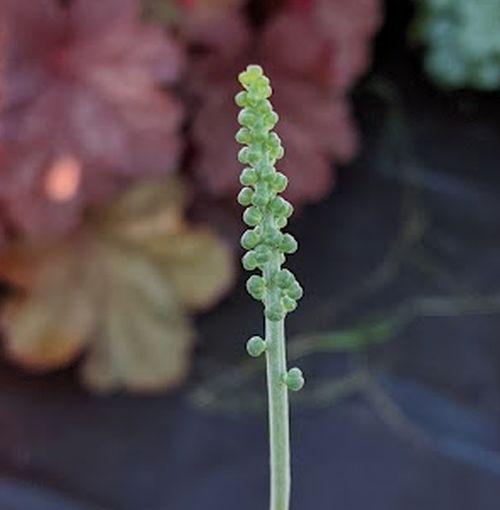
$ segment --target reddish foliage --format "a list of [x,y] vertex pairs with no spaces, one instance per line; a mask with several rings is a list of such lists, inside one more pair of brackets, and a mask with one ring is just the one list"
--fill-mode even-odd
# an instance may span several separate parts
[[2,84],[6,94],[0,124],[0,143],[4,148],[4,160],[0,168],[0,207],[12,229],[19,234],[33,236],[65,232],[77,224],[83,210],[88,204],[105,198],[137,179],[162,175],[176,167],[180,146],[178,132],[182,110],[174,96],[160,90],[160,85],[169,85],[178,79],[183,56],[176,43],[158,28],[140,23],[138,0],[74,0],[65,8],[57,0],[0,0],[0,6],[5,9],[7,28],[6,42],[7,62]]
[[191,80],[192,87],[200,101],[199,111],[194,120],[193,132],[197,151],[194,168],[203,184],[208,182],[209,192],[218,197],[234,194],[238,188],[237,178],[240,168],[236,160],[237,146],[235,142],[229,143],[237,129],[236,121],[237,109],[233,103],[233,95],[238,89],[235,77],[247,63],[259,63],[265,68],[275,88],[273,102],[281,117],[278,131],[284,142],[286,154],[281,166],[290,177],[289,197],[296,203],[318,200],[328,192],[332,182],[332,159],[341,163],[349,160],[356,150],[357,138],[346,93],[369,63],[369,42],[379,24],[379,0],[364,0],[357,2],[342,0],[318,0],[306,2],[294,2],[272,18],[260,29],[254,32],[246,24],[242,16],[234,12],[210,21],[210,29],[192,34],[192,41],[196,46],[203,45],[207,53],[194,58]]

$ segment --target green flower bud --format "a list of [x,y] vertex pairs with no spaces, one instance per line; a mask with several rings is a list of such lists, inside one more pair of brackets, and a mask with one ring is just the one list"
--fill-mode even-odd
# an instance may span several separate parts
[[258,263],[256,253],[253,251],[249,251],[243,256],[242,260],[242,264],[245,270],[251,271],[255,270],[258,266]]
[[257,246],[255,250],[256,255],[259,266],[261,266],[265,264],[270,260],[271,256],[271,251],[268,246],[261,244],[261,245]]
[[275,219],[276,225],[279,229],[285,228],[288,223],[288,221],[286,217],[279,217]]
[[290,369],[284,377],[284,382],[290,390],[294,391],[298,391],[304,387],[305,381],[302,371],[299,368],[295,367]]
[[245,207],[251,205],[254,193],[252,189],[248,187],[244,187],[239,193],[237,199],[238,203],[243,206]]
[[262,89],[262,93],[261,97],[266,99],[272,96],[273,92],[272,87],[269,85],[265,85]]
[[285,317],[286,313],[282,305],[280,304],[275,304],[265,308],[265,315],[268,320],[275,322],[282,320]]
[[240,111],[238,115],[238,123],[243,126],[247,127],[251,127],[255,124],[257,119],[254,113],[252,113],[250,109],[247,107]]
[[280,248],[285,254],[292,254],[296,252],[298,248],[298,244],[294,237],[293,236],[289,234],[285,234],[282,240]]
[[241,91],[236,94],[235,98],[235,102],[239,107],[243,108],[248,105],[247,92],[245,91]]
[[253,357],[258,357],[262,355],[266,350],[267,345],[265,341],[261,337],[257,336],[253,336],[247,341],[246,348],[249,355]]
[[285,153],[284,150],[284,149],[281,145],[271,148],[270,151],[270,157],[274,159],[275,160],[279,160],[283,158]]
[[274,132],[270,132],[268,136],[268,141],[267,145],[269,150],[275,150],[282,145],[281,139],[277,133]]
[[293,299],[297,301],[303,297],[303,290],[300,284],[294,279],[294,280],[286,290],[287,295],[291,297]]
[[264,101],[272,95],[272,88],[266,80],[258,80],[260,81],[249,89],[249,97],[251,102],[255,104],[261,101]]
[[247,250],[251,250],[256,247],[259,243],[260,241],[260,237],[256,231],[255,230],[249,230],[245,231],[241,238],[240,242],[242,247]]
[[281,159],[285,154],[285,152],[281,143],[280,137],[275,133],[270,133],[268,142],[267,146],[269,151],[270,156],[274,159]]
[[261,66],[257,65],[248,65],[245,71],[244,71],[239,74],[238,78],[241,84],[246,88],[247,88],[254,83],[260,78],[263,77],[263,70]]
[[261,158],[260,152],[253,150],[249,147],[244,147],[239,151],[238,155],[238,159],[240,163],[244,164],[255,165]]
[[274,276],[274,281],[277,286],[283,289],[287,289],[291,287],[296,281],[295,277],[293,273],[287,269],[282,269]]
[[262,300],[264,297],[266,288],[264,278],[256,275],[252,275],[247,281],[246,287],[248,292],[254,299],[258,300]]
[[262,116],[268,115],[273,113],[273,107],[271,102],[267,99],[263,100],[256,106],[256,111]]
[[274,198],[270,205],[270,209],[273,214],[277,217],[283,217],[287,218],[293,213],[293,208],[289,202],[281,197],[278,196]]
[[252,227],[257,225],[262,221],[263,217],[262,213],[259,208],[255,207],[256,206],[251,206],[245,210],[243,216],[243,220],[248,226],[252,226]]
[[259,163],[256,169],[261,180],[268,182],[271,181],[276,173],[272,165],[271,165],[267,163]]
[[269,131],[269,130],[273,129],[278,122],[279,121],[279,117],[277,113],[274,111],[264,117],[262,122],[265,129]]
[[288,180],[286,176],[282,173],[277,172],[273,177],[272,183],[271,185],[274,191],[278,193],[284,192],[288,184]]
[[252,141],[252,137],[251,133],[249,129],[245,127],[241,127],[243,128],[240,128],[235,137],[236,141],[241,144],[248,144]]
[[254,185],[256,184],[258,180],[258,176],[256,170],[253,168],[245,168],[242,172],[240,178],[240,183],[244,186],[249,186]]
[[293,312],[297,307],[297,302],[289,296],[285,295],[282,299],[282,304],[286,312]]

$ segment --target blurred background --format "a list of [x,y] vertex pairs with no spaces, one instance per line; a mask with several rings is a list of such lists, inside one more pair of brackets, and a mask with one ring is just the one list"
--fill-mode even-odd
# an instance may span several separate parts
[[286,155],[281,167],[291,180],[287,192],[297,211],[290,227],[301,247],[289,264],[307,290],[299,308],[287,321],[290,362],[299,360],[308,380],[305,390],[292,397],[293,509],[496,510],[500,496],[500,0],[23,0],[0,0],[0,312],[2,347],[0,366],[0,510],[182,510],[268,507],[268,467],[265,377],[262,361],[248,360],[243,347],[248,337],[262,330],[262,311],[245,292],[238,239],[243,227],[235,201],[240,167],[236,160],[236,75],[249,63],[262,64],[271,79]]

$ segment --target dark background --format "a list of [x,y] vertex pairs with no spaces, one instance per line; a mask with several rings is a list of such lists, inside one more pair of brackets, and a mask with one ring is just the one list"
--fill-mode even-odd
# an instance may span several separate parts
[[[302,246],[290,265],[306,287],[306,297],[289,322],[290,339],[320,331],[347,329],[371,322],[386,324],[380,340],[362,349],[336,349],[343,352],[316,353],[299,360],[308,377],[308,388],[293,401],[293,509],[394,510],[430,509],[479,510],[497,509],[500,498],[500,266],[500,100],[497,93],[441,92],[422,73],[418,50],[407,45],[406,30],[412,13],[411,2],[388,1],[386,23],[378,38],[373,72],[357,89],[354,100],[364,139],[364,150],[356,162],[340,171],[336,192],[325,202],[305,208],[291,226]],[[195,369],[188,386],[178,393],[160,397],[92,397],[79,388],[71,370],[42,378],[29,377],[4,364],[0,371],[0,510],[56,510],[90,509],[143,510],[256,509],[268,506],[267,432],[262,374],[257,361],[249,376],[245,370],[243,344],[262,314],[245,292],[242,283],[216,310],[198,319],[200,335]],[[404,317],[395,327],[390,320]]]

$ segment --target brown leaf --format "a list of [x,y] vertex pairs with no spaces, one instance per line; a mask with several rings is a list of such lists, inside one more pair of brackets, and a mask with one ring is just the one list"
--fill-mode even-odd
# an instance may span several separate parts
[[51,369],[67,365],[86,347],[87,353],[82,365],[83,382],[94,391],[106,392],[124,389],[131,391],[146,391],[168,388],[181,382],[187,372],[193,336],[186,310],[207,307],[228,288],[232,274],[228,249],[209,231],[189,227],[182,218],[183,199],[182,186],[176,179],[164,184],[152,183],[141,185],[125,195],[101,215],[93,217],[86,230],[79,235],[39,252],[33,246],[11,252],[0,260],[0,275],[25,289],[25,297],[9,304],[3,319],[8,355],[25,366],[38,371]]

